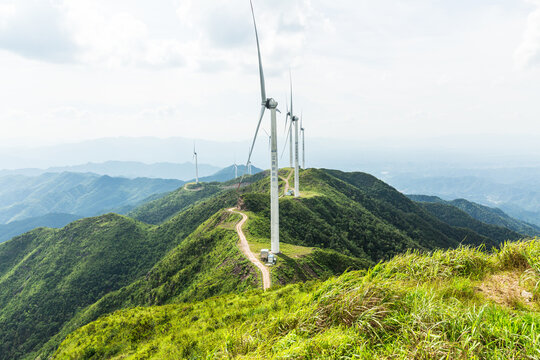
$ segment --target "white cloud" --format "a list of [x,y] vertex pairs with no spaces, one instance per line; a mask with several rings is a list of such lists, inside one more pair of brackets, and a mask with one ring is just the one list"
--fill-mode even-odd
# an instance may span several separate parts
[[518,67],[523,69],[524,68],[536,66],[540,63],[540,1],[536,0],[537,1],[530,1],[537,6],[528,16],[526,29],[521,43],[515,52],[514,57],[515,62]]
[[144,22],[128,12],[112,13],[96,1],[79,1],[75,2],[65,0],[64,5],[66,18],[72,32],[74,41],[82,50],[77,56],[83,63],[104,65],[108,67],[117,67],[129,65],[139,66],[162,67],[179,66],[184,64],[184,58],[181,43],[171,38],[154,38],[150,36],[148,27]]

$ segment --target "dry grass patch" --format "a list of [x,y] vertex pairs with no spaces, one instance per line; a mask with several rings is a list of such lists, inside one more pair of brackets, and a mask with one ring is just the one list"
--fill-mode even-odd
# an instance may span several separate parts
[[497,304],[513,308],[515,308],[517,304],[522,304],[531,305],[533,301],[533,294],[526,289],[521,279],[523,273],[519,271],[510,271],[512,272],[507,272],[492,274],[486,277],[475,289],[478,293],[480,293],[487,299],[492,301]]

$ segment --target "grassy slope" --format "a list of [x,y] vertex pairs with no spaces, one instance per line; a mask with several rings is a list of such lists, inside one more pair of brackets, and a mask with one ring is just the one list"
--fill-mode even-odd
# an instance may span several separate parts
[[[367,271],[351,272],[324,282],[308,282],[263,292],[257,290],[238,295],[219,296],[197,303],[123,310],[89,324],[70,335],[57,352],[55,358],[120,358],[124,359],[147,358],[155,359],[202,358],[303,358],[346,358],[383,359],[406,358],[437,359],[443,358],[462,359],[480,358],[485,359],[538,358],[537,340],[540,336],[540,321],[538,295],[540,241],[509,243],[496,253],[490,255],[468,247],[422,255],[412,252],[398,256]],[[479,289],[491,284],[493,278],[509,276],[521,276],[519,287],[534,294],[530,303],[518,294],[502,302]]]

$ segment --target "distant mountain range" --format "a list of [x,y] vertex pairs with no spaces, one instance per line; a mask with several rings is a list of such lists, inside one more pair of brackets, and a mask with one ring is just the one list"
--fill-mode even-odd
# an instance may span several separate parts
[[[0,243],[37,227],[59,228],[81,217],[98,215],[108,212],[127,213],[141,203],[148,203],[164,196],[171,191],[181,188],[184,182],[177,180],[142,178],[131,179],[120,177],[101,176],[93,173],[64,172],[60,173],[49,173],[33,176],[18,175],[0,176]],[[234,166],[229,166],[209,176],[200,178],[201,182],[227,182],[235,177]],[[158,164],[148,165],[137,163],[129,163],[135,173],[161,168],[163,173],[169,170],[174,170],[177,164]],[[90,168],[83,166],[75,167],[80,170],[91,169],[114,170],[114,165],[121,162],[110,162],[103,164],[90,164]],[[238,165],[238,176],[243,174],[245,166]],[[260,173],[261,169],[253,167],[252,173]],[[120,164],[118,170],[127,175],[126,166],[122,171]],[[165,212],[168,205],[161,203],[163,207],[160,211]],[[189,174],[193,173],[193,165],[189,164]],[[204,191],[193,195],[209,195]]]
[[85,173],[49,173],[34,177],[18,175],[0,177],[0,224],[5,224],[14,221],[37,217],[52,213],[72,214],[80,217],[97,215],[127,206],[135,206],[141,201],[156,193],[163,193],[171,191],[183,185],[183,181],[144,178],[128,179]]
[[[13,175],[38,176],[47,173],[60,173],[64,172],[85,173],[92,173],[100,175],[107,175],[113,177],[118,177],[135,178],[142,177],[151,178],[188,180],[194,177],[195,169],[195,164],[187,162],[179,164],[177,163],[160,163],[146,164],[141,162],[129,161],[108,161],[101,163],[90,163],[72,166],[52,167],[45,169],[29,168],[25,169],[5,170],[0,170],[0,176]],[[222,168],[205,164],[199,164],[198,168],[200,176],[208,176],[214,174]]]
[[57,228],[61,228],[74,221],[82,217],[77,215],[57,213],[51,213],[45,215],[11,222],[7,224],[0,224],[0,243],[8,240],[14,237],[40,227]]
[[493,208],[482,205],[463,199],[458,199],[450,201],[446,201],[436,196],[418,195],[407,195],[411,200],[421,203],[424,208],[432,213],[442,214],[444,208],[453,207],[462,211],[478,221],[487,224],[504,227],[518,233],[530,236],[540,236],[540,227],[511,217],[501,210],[497,208]]
[[538,180],[534,183],[533,179],[524,177],[523,181],[528,178],[528,184],[518,183],[502,183],[494,182],[483,177],[471,176],[448,177],[438,176],[416,177],[412,175],[401,174],[393,177],[387,181],[401,191],[410,194],[422,194],[434,196],[447,200],[463,198],[487,206],[499,208],[511,216],[525,222],[540,226],[540,190]]

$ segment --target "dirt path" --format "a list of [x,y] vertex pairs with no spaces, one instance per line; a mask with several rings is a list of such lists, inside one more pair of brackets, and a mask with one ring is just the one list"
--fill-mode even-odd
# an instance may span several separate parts
[[243,232],[242,227],[247,220],[248,219],[247,215],[233,208],[231,208],[227,211],[240,214],[242,216],[242,220],[236,224],[236,230],[239,237],[239,241],[238,246],[242,252],[255,266],[259,268],[262,274],[263,286],[264,291],[265,290],[271,287],[271,281],[269,269],[250,251],[249,245],[245,236]]
[[291,176],[293,172],[293,170],[290,170],[289,174],[288,174],[287,178],[281,177],[279,178],[282,179],[285,183],[285,185],[283,193],[281,196],[285,196],[289,190],[290,188],[289,181]]

